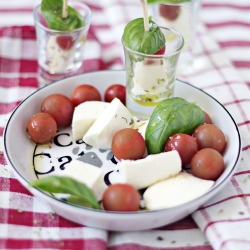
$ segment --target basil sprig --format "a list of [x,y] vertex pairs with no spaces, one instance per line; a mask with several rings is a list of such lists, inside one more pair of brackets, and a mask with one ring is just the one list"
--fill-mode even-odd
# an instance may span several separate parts
[[69,203],[76,204],[74,205],[79,205],[96,209],[101,209],[100,205],[91,189],[89,189],[86,185],[68,177],[58,176],[47,176],[49,177],[42,178],[30,183],[30,186],[34,187],[47,192],[52,193],[67,194],[71,195],[65,200]]
[[158,104],[154,110],[151,116],[148,124],[146,129],[145,138],[147,149],[149,154],[154,154],[158,153],[163,152],[166,141],[168,137],[176,133],[183,133],[188,134],[204,122],[205,118],[203,110],[193,103],[188,103],[185,99],[178,97],[173,98],[165,99]]
[[62,18],[62,16],[63,0],[42,0],[41,5],[41,10],[44,17],[48,25],[51,29],[63,31],[72,30],[82,27],[84,24],[84,19],[82,15],[72,7],[68,6],[68,15],[66,18]]
[[160,50],[165,44],[165,36],[155,22],[153,22],[151,16],[149,19],[149,31],[145,31],[144,26],[144,19],[142,18],[138,18],[133,20],[126,25],[124,30],[123,37],[123,41],[126,46],[131,49],[135,51],[147,54],[153,54]]
[[157,4],[164,3],[162,4],[167,3],[174,3],[172,4],[178,3],[176,4],[186,2],[190,2],[193,0],[147,0],[147,3],[150,4]]

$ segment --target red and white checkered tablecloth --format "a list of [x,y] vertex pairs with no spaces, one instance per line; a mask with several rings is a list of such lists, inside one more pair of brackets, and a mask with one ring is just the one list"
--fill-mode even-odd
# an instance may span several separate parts
[[[235,174],[221,192],[208,202],[203,207],[186,218],[171,225],[157,229],[140,232],[109,232],[79,225],[69,221],[57,215],[39,200],[31,195],[19,182],[12,173],[11,166],[7,165],[3,152],[3,132],[7,121],[14,108],[26,97],[39,87],[37,79],[37,63],[36,38],[32,14],[32,10],[41,1],[35,0],[0,0],[0,7],[0,182],[0,249],[46,249],[141,250],[167,250],[171,249],[186,250],[209,250],[213,249],[230,250],[246,250],[250,249],[250,102],[250,2],[246,0],[203,0],[198,26],[198,36],[195,45],[195,70],[192,74],[177,76],[204,90],[214,97],[225,106],[234,118],[239,128],[242,139],[242,157]],[[85,61],[79,72],[109,69],[124,69],[123,52],[120,40],[125,24],[131,20],[142,15],[140,0],[81,0],[89,5],[93,13],[93,18],[86,45]]]

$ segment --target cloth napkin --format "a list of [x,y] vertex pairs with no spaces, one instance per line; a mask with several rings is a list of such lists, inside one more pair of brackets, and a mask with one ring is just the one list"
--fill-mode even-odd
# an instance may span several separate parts
[[[26,97],[39,87],[37,79],[37,63],[36,38],[32,18],[32,11],[35,5],[40,2],[35,0],[11,1],[2,0],[0,4],[0,67],[0,241],[0,249],[71,249],[148,250],[163,249],[208,250],[214,249],[243,250],[250,249],[250,216],[249,193],[250,187],[249,152],[250,138],[249,134],[250,108],[250,91],[248,87],[250,83],[250,3],[245,0],[224,0],[218,1],[206,0],[202,2],[198,34],[195,46],[195,67],[193,72],[188,75],[176,76],[202,89],[214,97],[226,107],[236,121],[242,137],[242,153],[240,162],[236,172],[223,190],[192,215],[173,224],[156,229],[137,232],[109,232],[76,224],[59,216],[39,200],[31,195],[19,182],[12,173],[11,166],[7,165],[3,152],[3,132],[7,121],[14,108]],[[93,13],[93,18],[86,45],[85,60],[79,72],[108,69],[124,69],[124,61],[122,48],[120,40],[125,24],[134,18],[142,16],[141,7],[139,1],[129,0],[102,0],[96,1],[89,0],[85,1],[90,7]]]

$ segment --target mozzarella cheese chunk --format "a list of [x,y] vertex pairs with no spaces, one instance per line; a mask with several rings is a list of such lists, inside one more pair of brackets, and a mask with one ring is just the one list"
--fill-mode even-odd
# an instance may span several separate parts
[[143,95],[148,94],[148,92],[152,93],[156,93],[166,91],[167,79],[167,75],[164,63],[161,59],[160,64],[156,62],[153,63],[148,65],[143,62],[138,62],[135,67],[134,72],[134,86],[131,90],[134,96],[135,95]]
[[145,140],[145,134],[146,130],[149,120],[144,120],[136,122],[135,121],[132,125],[132,128],[138,131],[143,137]]
[[96,120],[87,132],[83,138],[83,141],[89,145],[103,149],[111,149],[111,145],[113,137],[115,133],[122,129],[126,128],[130,128],[132,124],[132,117],[129,111],[122,103],[118,98],[115,98],[102,113]]
[[158,154],[150,155],[145,158],[134,161],[130,160],[123,160],[116,165],[125,183],[129,184],[133,186],[137,189],[145,188],[157,182],[176,175],[180,172],[182,167],[181,163],[181,159],[177,151],[169,151],[171,152],[166,152]]
[[102,196],[102,195],[106,187],[106,186],[103,179],[103,173],[101,169],[100,168],[90,164],[77,160],[72,160],[66,167],[62,172],[62,176],[69,177],[78,181],[85,184],[85,185],[93,191],[97,198],[103,197]]
[[65,72],[70,64],[74,63],[73,60],[74,60],[74,56],[71,55],[73,54],[75,49],[73,45],[71,49],[65,50],[61,49],[56,40],[57,37],[55,36],[50,36],[49,40],[48,41],[47,48],[48,64],[49,70],[54,72],[55,73],[65,73]]
[[161,181],[151,186],[145,191],[143,195],[145,203],[146,208],[152,210],[167,208],[179,205],[185,203],[201,196],[206,192],[214,185],[214,181],[200,179],[192,175],[184,172],[180,172],[177,176]]
[[110,104],[106,102],[96,101],[86,101],[75,108],[72,121],[72,130],[73,138],[75,141],[83,138],[83,137],[91,126],[92,126],[95,121],[100,115],[107,107]]
[[[145,139],[145,134],[146,130],[149,120],[143,120],[141,121],[135,122],[132,124],[132,128],[136,130],[141,134],[144,139]],[[147,148],[145,148],[145,151],[142,157],[143,158],[144,158],[148,155]]]

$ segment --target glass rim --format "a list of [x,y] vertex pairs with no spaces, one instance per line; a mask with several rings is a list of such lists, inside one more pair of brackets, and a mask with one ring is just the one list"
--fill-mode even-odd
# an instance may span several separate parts
[[[90,25],[92,17],[92,12],[88,5],[87,5],[84,3],[78,1],[70,0],[70,2],[73,2],[78,4],[84,7],[87,12],[87,15],[85,15],[89,17],[86,20],[84,19],[85,22],[84,25],[76,29],[70,30],[60,30],[52,29],[43,25],[41,22],[39,22],[37,15],[38,10],[41,9],[41,4],[38,5],[34,8],[33,13],[33,17],[36,25],[47,31],[52,32],[58,34],[65,34],[77,32],[81,30],[82,30]],[[87,22],[85,21],[87,20]]]
[[138,55],[151,58],[159,58],[172,56],[181,52],[181,51],[184,46],[184,39],[182,35],[180,33],[173,29],[168,27],[160,26],[160,25],[157,27],[161,28],[166,29],[172,32],[180,38],[180,42],[181,41],[179,46],[175,51],[167,53],[161,54],[163,55],[148,54],[140,52],[134,50],[129,48],[129,47],[124,44],[123,39],[123,35],[122,38],[122,44],[123,46],[126,50]]

